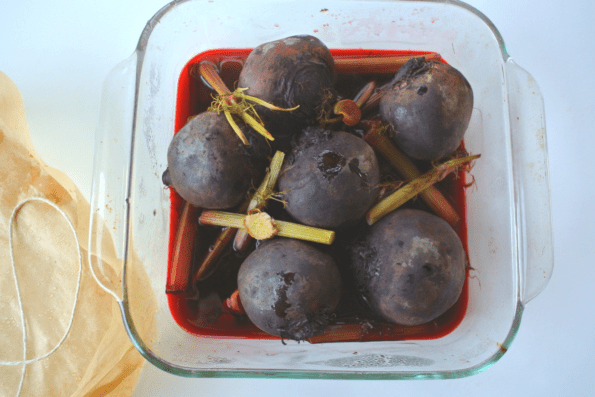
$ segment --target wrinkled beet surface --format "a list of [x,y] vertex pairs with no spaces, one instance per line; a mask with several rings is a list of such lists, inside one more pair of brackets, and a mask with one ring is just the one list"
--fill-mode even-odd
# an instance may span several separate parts
[[454,152],[460,145],[470,120],[473,106],[473,94],[470,84],[460,72],[448,64],[437,62],[427,62],[422,58],[413,58],[400,69],[391,83],[391,88],[387,89],[380,102],[380,113],[383,120],[391,124],[393,131],[391,138],[406,154],[415,159],[432,161],[440,159]]
[[221,209],[233,207],[247,197],[247,193],[251,186],[259,183],[264,174],[265,162],[266,142],[252,131],[244,130],[252,145],[243,145],[231,127],[223,114],[219,115],[214,112],[204,112],[189,121],[173,138],[168,149],[168,163],[169,179],[176,192],[185,200],[198,207],[213,209]]
[[243,306],[250,320],[259,328],[268,333],[289,339],[302,340],[323,333],[330,321],[330,317],[340,301],[342,286],[339,270],[331,256],[325,254],[308,244],[297,240],[278,238],[264,243],[246,258],[238,273],[238,289]]
[[398,324],[409,325],[416,325],[428,322],[440,316],[456,302],[462,290],[466,272],[466,257],[461,241],[454,231],[445,221],[438,217],[420,210],[405,209],[395,211],[384,218],[372,227],[369,233],[362,237],[352,248],[352,264],[355,277],[360,290],[373,311],[387,320]]
[[379,169],[374,151],[364,140],[342,131],[331,131],[310,127],[297,137],[292,154],[282,169],[279,181],[279,190],[284,193],[287,203],[286,209],[292,217],[304,224],[323,228],[340,229],[354,224],[363,217],[368,209],[375,203],[378,196]]
[[323,110],[329,111],[335,94],[333,86],[336,76],[333,58],[328,48],[318,39],[312,36],[304,35],[291,37],[263,44],[253,49],[247,58],[239,77],[238,87],[248,88],[246,93],[283,108],[291,108],[299,104],[299,108],[291,112],[271,111],[259,105],[255,105],[257,111],[274,137],[282,140],[300,131],[304,126],[314,124]]

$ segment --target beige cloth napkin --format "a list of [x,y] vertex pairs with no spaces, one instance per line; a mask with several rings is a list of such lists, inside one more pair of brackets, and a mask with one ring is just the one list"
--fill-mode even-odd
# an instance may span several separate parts
[[[36,154],[28,132],[22,97],[14,83],[0,71],[0,361],[23,361],[23,333],[9,249],[9,221],[13,210],[18,203],[29,197],[44,197],[56,204],[65,212],[76,230],[82,254],[83,264],[80,290],[71,330],[63,344],[48,358],[27,366],[21,396],[127,396],[131,395],[145,361],[132,345],[124,329],[118,305],[114,299],[100,288],[92,277],[88,262],[89,204],[67,176],[59,171],[48,167]],[[13,225],[13,241],[16,269],[27,327],[27,359],[38,357],[50,351],[60,340],[68,326],[74,301],[79,268],[76,242],[67,222],[60,213],[46,203],[35,201],[27,204],[19,211]],[[0,396],[16,396],[23,366],[0,366]],[[121,262],[104,260],[103,266],[111,269],[110,274],[121,275]],[[146,313],[154,313],[156,305],[153,295],[144,300]],[[146,274],[135,274],[133,278],[137,283],[148,283]],[[155,328],[149,314],[146,321],[139,325],[142,329]],[[134,266],[135,272],[143,266]]]

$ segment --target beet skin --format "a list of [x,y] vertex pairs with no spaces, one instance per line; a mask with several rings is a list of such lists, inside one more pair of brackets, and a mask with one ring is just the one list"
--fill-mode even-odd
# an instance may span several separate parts
[[245,259],[239,271],[238,278],[238,289],[242,304],[249,318],[257,327],[270,334],[299,341],[323,333],[329,323],[330,317],[340,301],[342,285],[339,271],[332,257],[301,241],[291,239],[279,238],[266,241]]
[[223,114],[212,112],[204,112],[189,121],[173,138],[168,149],[168,168],[170,184],[183,199],[200,208],[221,209],[233,207],[248,197],[247,193],[252,186],[258,184],[263,177],[266,165],[264,155],[267,151],[265,139],[245,127],[244,132],[252,144],[244,145],[234,132]]
[[279,181],[279,189],[286,199],[286,209],[289,214],[301,223],[311,226],[330,229],[341,229],[353,225],[359,221],[376,201],[378,196],[379,171],[377,159],[373,150],[365,141],[351,134],[340,131],[331,132],[327,130],[308,127],[298,138],[292,154],[282,169]]
[[259,105],[254,106],[264,121],[266,127],[274,137],[285,141],[306,126],[315,124],[317,119],[324,110],[329,111],[333,103],[336,74],[333,58],[328,48],[318,39],[312,36],[302,35],[287,38],[263,44],[253,49],[246,60],[238,81],[238,88],[248,88],[246,94],[251,95],[282,108],[291,108],[299,105],[299,109],[289,112],[269,110]]
[[414,58],[403,65],[391,83],[390,88],[386,89],[380,103],[380,113],[383,120],[391,124],[393,130],[391,137],[397,146],[413,159],[435,161],[451,154],[458,148],[462,141],[471,117],[473,106],[473,94],[470,84],[460,72],[448,64],[437,62],[428,62],[421,58]]
[[464,284],[466,273],[466,255],[459,237],[449,225],[439,217],[419,210],[405,209],[393,212],[371,227],[370,231],[352,246],[352,263],[354,276],[361,292],[373,311],[388,321],[405,325],[417,325],[431,321],[442,314],[458,300]]

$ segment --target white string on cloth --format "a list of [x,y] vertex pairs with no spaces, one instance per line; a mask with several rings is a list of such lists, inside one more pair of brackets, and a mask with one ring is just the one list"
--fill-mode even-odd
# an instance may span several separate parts
[[[78,238],[74,227],[67,215],[54,203],[42,197],[31,197],[20,202],[14,209],[11,216],[9,226],[9,243],[10,253],[13,275],[15,282],[18,303],[20,314],[20,318],[23,330],[23,361],[4,361],[0,360],[0,365],[11,366],[23,365],[23,368],[16,396],[20,396],[25,377],[26,369],[26,365],[40,361],[48,357],[56,351],[63,343],[69,333],[72,326],[81,284],[82,264],[82,256]],[[15,262],[12,237],[13,225],[15,223],[18,212],[24,205],[33,201],[40,201],[49,205],[55,209],[66,219],[75,238],[78,252],[78,259],[79,267],[76,290],[70,318],[66,331],[58,343],[48,352],[38,357],[27,360],[27,334],[25,316],[22,299],[20,292]]]

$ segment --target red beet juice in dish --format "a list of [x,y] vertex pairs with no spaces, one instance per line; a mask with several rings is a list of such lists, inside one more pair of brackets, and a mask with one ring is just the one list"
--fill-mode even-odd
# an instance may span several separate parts
[[[216,294],[222,302],[237,288],[235,276],[245,254],[236,254],[230,246],[224,254],[209,285],[198,290],[167,294],[170,311],[177,324],[187,331],[198,336],[220,338],[279,339],[260,330],[246,318],[227,313],[217,314],[218,310],[213,310],[213,315],[207,322],[199,313],[199,302],[202,298],[202,312],[217,306],[218,300],[211,295]],[[324,342],[435,339],[447,335],[459,325],[466,312],[468,300],[468,283],[470,267],[468,268],[465,282],[461,295],[453,307],[436,319],[428,323],[416,326],[397,325],[366,318],[365,308],[347,302],[340,307],[334,321],[323,335],[313,337],[309,341],[313,343]],[[233,92],[244,61],[251,49],[220,49],[201,53],[187,63],[179,76],[175,120],[175,132],[179,131],[186,123],[190,117],[206,110],[212,102],[212,90],[192,74],[193,67],[206,60],[218,66],[221,78]],[[451,202],[461,218],[456,230],[466,252],[468,252],[465,197],[465,172],[461,171],[440,181],[437,186]],[[365,83],[376,79],[380,84],[390,80],[394,74],[348,74],[339,72],[336,89],[343,98],[353,98]],[[171,270],[175,238],[184,202],[172,188],[170,192],[171,209],[170,214],[169,253],[168,274]],[[199,225],[194,252],[195,259],[205,255],[221,229]],[[422,55],[422,53],[400,51],[348,50],[331,50],[335,59],[352,57],[405,55],[410,56]],[[209,301],[213,302],[213,307],[209,308]],[[416,203],[424,208],[423,203]]]

